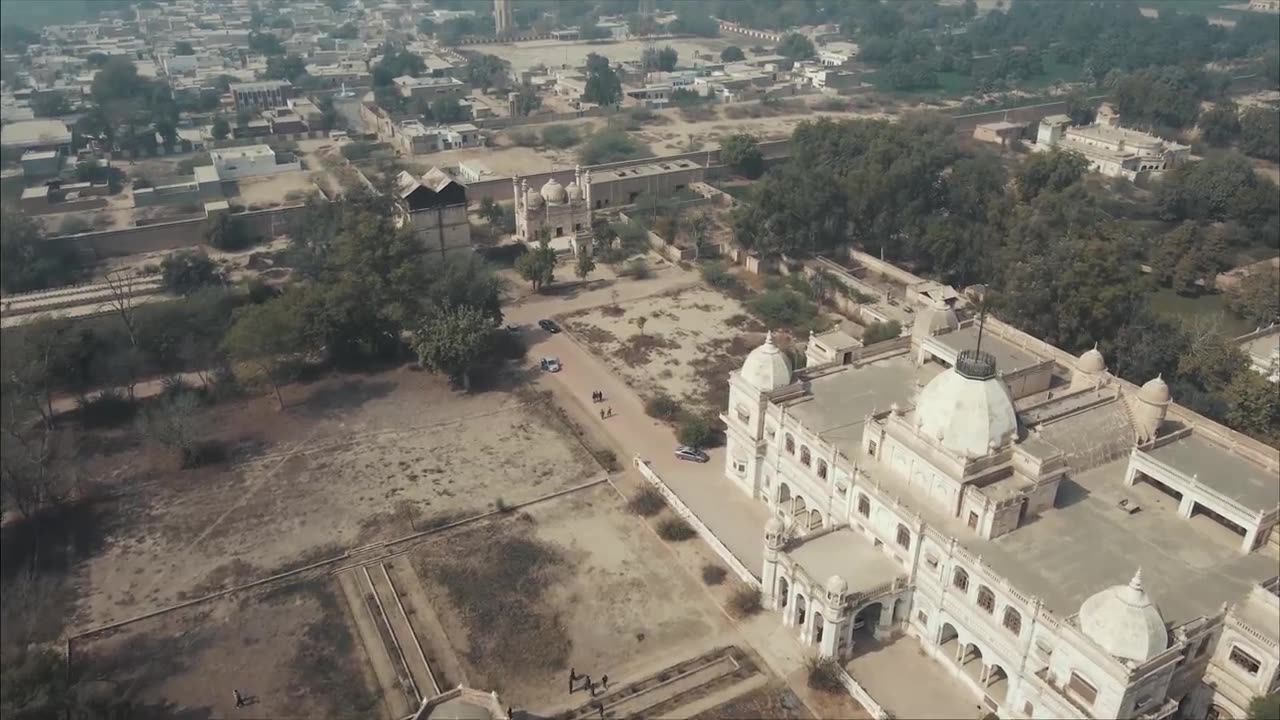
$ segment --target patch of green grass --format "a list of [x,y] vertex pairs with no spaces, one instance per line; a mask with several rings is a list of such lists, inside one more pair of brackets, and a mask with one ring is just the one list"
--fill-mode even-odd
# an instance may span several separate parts
[[1180,295],[1170,288],[1161,288],[1149,298],[1150,307],[1158,314],[1177,320],[1201,316],[1217,317],[1220,329],[1227,335],[1234,337],[1250,332],[1255,329],[1246,321],[1234,315],[1227,308],[1225,295],[1218,293],[1209,293],[1194,297]]

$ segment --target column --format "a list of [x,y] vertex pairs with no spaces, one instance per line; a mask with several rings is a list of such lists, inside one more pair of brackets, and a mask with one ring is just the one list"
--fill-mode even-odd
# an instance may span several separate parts
[[1184,518],[1189,518],[1191,517],[1195,501],[1194,497],[1188,492],[1183,494],[1179,507],[1179,515]]
[[1137,469],[1131,459],[1127,467],[1124,479],[1124,487],[1131,487],[1135,484],[1137,472]]
[[847,622],[835,622],[829,621],[824,615],[824,626],[823,637],[820,644],[820,656],[827,657],[836,658],[839,645],[839,640],[844,633]]
[[1241,546],[1242,552],[1248,553],[1252,551],[1257,544],[1259,533],[1259,527],[1256,525],[1247,529]]

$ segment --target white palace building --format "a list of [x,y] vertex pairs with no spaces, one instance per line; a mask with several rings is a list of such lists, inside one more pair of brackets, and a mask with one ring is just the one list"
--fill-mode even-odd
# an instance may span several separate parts
[[938,302],[920,313],[910,335],[862,348],[838,331],[809,338],[807,368],[795,372],[770,336],[730,377],[725,474],[741,491],[770,507],[761,573],[764,604],[819,654],[846,662],[864,647],[904,635],[916,637],[924,652],[950,671],[1001,718],[1243,718],[1251,698],[1280,690],[1280,452],[1176,405],[1164,380],[1155,377],[1140,388],[1113,376],[1096,348],[1075,358],[996,320],[960,322],[950,306]]

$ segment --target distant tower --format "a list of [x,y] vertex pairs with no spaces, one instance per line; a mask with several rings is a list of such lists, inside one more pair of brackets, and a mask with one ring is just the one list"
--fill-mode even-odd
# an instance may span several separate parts
[[494,14],[496,29],[496,33],[498,37],[508,37],[513,30],[512,9],[512,0],[494,0]]

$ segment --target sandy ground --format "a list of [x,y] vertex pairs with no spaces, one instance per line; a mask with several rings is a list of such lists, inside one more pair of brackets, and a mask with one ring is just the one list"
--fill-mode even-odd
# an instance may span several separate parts
[[[565,325],[631,387],[646,398],[662,393],[710,412],[724,409],[713,394],[725,384],[727,372],[758,344],[763,327],[751,317],[740,303],[717,292],[702,287],[670,295],[647,298],[613,307],[607,306],[566,316]],[[635,321],[644,317],[643,333]]]
[[498,497],[511,504],[577,484],[597,470],[590,458],[504,391],[458,395],[433,376],[402,368],[374,375],[332,377],[306,386],[285,388],[289,410],[279,413],[268,396],[214,406],[206,419],[240,462],[177,472],[172,456],[144,445],[130,433],[97,442],[120,444],[94,467],[115,482],[118,494],[101,508],[101,548],[77,569],[79,604],[74,623],[80,629],[137,614],[338,553],[340,549],[405,535],[425,524],[491,509]]
[[[578,67],[584,64],[588,54],[593,52],[607,57],[614,62],[638,61],[650,43],[645,40],[631,40],[597,43],[569,43],[552,40],[544,40],[507,44],[490,44],[469,49],[497,56],[511,63],[515,74],[539,64],[545,65],[550,68],[563,66]],[[687,65],[692,63],[695,53],[712,54],[718,59],[720,51],[734,43],[731,39],[719,38],[682,38],[678,39],[659,39],[652,43],[659,47],[672,46],[679,54],[681,63]]]
[[[428,593],[474,686],[496,689],[504,702],[539,713],[584,702],[582,692],[571,697],[566,690],[569,668],[596,678],[608,673],[611,686],[632,681],[727,642],[728,622],[689,574],[671,571],[669,554],[658,539],[628,513],[612,487],[602,485],[529,508],[525,513],[507,515],[424,545],[414,552]],[[529,546],[543,554],[526,576],[517,568],[507,577],[493,576],[495,563],[468,563],[487,554],[530,556]],[[473,585],[450,577],[450,573],[483,573]],[[500,614],[497,622],[487,622],[491,612]]]
[[[264,717],[375,717],[380,703],[366,672],[333,579],[321,577],[213,602],[146,620],[114,632],[75,643],[73,671],[82,679],[110,682],[120,696],[134,699],[133,717],[151,718]],[[232,689],[238,689],[251,703],[247,708],[236,709]]]

